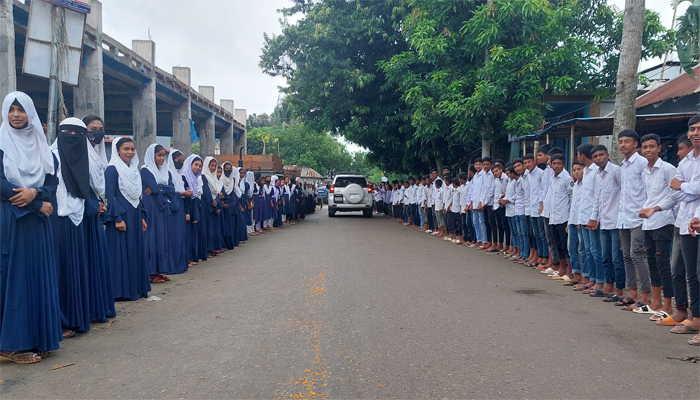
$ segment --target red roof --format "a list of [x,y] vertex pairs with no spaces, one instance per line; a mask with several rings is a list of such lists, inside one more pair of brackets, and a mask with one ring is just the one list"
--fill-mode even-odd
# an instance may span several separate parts
[[638,109],[653,104],[657,104],[669,99],[676,99],[687,96],[691,94],[700,92],[700,64],[692,68],[696,77],[692,78],[688,73],[684,73],[670,80],[657,88],[646,93],[636,99],[636,108]]

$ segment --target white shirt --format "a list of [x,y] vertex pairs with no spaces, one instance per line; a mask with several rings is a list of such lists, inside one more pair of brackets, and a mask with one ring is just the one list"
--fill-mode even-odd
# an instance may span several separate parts
[[450,186],[443,186],[443,197],[444,209],[447,211],[448,206],[451,206],[453,201],[454,189],[452,185],[448,185]]
[[543,199],[540,197],[543,191],[542,188],[542,180],[545,172],[536,166],[533,170],[529,171],[528,178],[528,185],[530,193],[529,202],[530,207],[528,211],[530,213],[527,215],[534,217],[540,217],[539,213],[540,203]]
[[[527,168],[519,180],[524,190],[524,215],[531,216],[530,209],[531,211],[530,202],[530,187],[529,176],[530,172]],[[519,213],[515,215],[520,215]]]
[[[544,203],[543,206],[543,216],[548,217],[551,212],[551,204],[547,205],[545,202],[546,198],[549,188],[549,184],[554,175],[553,170],[548,164],[543,171],[542,180],[541,178],[542,186],[542,190],[540,196],[541,201]],[[547,215],[544,214],[547,213]]]
[[674,191],[673,196],[674,201],[684,202],[679,213],[678,217],[680,225],[680,235],[689,235],[688,226],[698,208],[700,208],[700,156],[694,158],[694,149],[680,162],[676,172],[676,178],[683,182],[679,191]]
[[581,195],[583,192],[582,187],[582,183],[582,181],[574,182],[569,214],[568,221],[570,225],[579,225],[580,215],[580,209]]
[[475,174],[471,181],[470,194],[471,198],[470,199],[474,209],[477,208],[480,200],[480,196],[482,185],[484,172],[483,170]]
[[646,195],[642,178],[643,171],[648,169],[648,161],[636,152],[628,159],[623,160],[620,170],[620,198],[618,207],[618,214],[617,229],[631,229],[641,226],[643,222],[639,214],[646,200]]
[[507,183],[507,179],[503,173],[500,178],[494,178],[493,200],[492,201],[494,211],[501,207],[498,201],[501,199],[501,195],[505,194]]
[[460,194],[461,201],[460,208],[459,212],[462,214],[466,213],[465,209],[468,203],[467,202],[467,195],[469,190],[470,182],[466,182],[465,184],[460,186],[461,196]]
[[521,176],[516,181],[515,208],[515,215],[518,216],[522,215],[526,215],[527,206],[526,195],[527,191],[526,186],[526,182],[523,176]]
[[482,205],[489,206],[493,205],[494,181],[493,173],[490,171],[483,173],[481,184],[481,195],[479,201]]
[[515,207],[516,187],[516,180],[512,179],[507,179],[507,184],[504,199],[509,201],[507,202],[505,207],[506,209],[506,217],[513,217],[517,214],[515,214],[516,205]]
[[584,168],[581,186],[581,196],[579,204],[580,211],[579,212],[579,220],[574,224],[581,225],[586,225],[592,218],[592,214],[598,188],[598,181],[597,176],[598,168],[596,164],[592,164],[589,166]]
[[459,213],[461,208],[462,200],[461,196],[462,192],[462,188],[461,186],[457,188],[453,188],[453,192],[452,205],[450,211],[454,213]]
[[444,181],[443,183],[443,187],[439,188],[439,190],[436,186],[434,189],[435,196],[434,205],[435,211],[439,211],[443,210],[444,206],[443,197]]
[[603,230],[612,230],[617,229],[617,224],[620,192],[619,173],[620,167],[608,161],[603,171],[599,170],[596,175],[598,180],[598,189],[595,196],[595,201],[591,216],[595,220],[599,222],[599,228]]
[[431,181],[430,185],[425,187],[426,195],[426,205],[428,208],[432,208],[434,204],[435,185]]
[[652,208],[657,206],[661,207],[662,211],[656,211],[649,219],[643,219],[642,230],[653,230],[661,228],[665,226],[674,224],[675,218],[673,209],[676,203],[672,198],[673,191],[670,187],[671,182],[675,176],[676,172],[676,168],[658,158],[651,171],[647,166],[644,170],[642,175],[646,196],[646,200],[642,208]]
[[570,206],[574,183],[572,178],[566,170],[562,170],[559,174],[552,177],[547,193],[551,200],[552,205],[549,220],[549,225],[559,225],[567,222],[570,210]]

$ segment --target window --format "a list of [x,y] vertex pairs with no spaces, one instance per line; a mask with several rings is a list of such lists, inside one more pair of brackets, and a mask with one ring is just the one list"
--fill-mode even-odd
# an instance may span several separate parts
[[354,177],[345,176],[341,177],[336,177],[336,182],[335,180],[334,186],[340,188],[346,187],[351,184],[358,184],[363,188],[367,188],[367,180],[363,177]]

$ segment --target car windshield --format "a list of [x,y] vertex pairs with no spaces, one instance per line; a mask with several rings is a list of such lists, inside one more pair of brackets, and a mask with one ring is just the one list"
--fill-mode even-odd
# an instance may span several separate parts
[[367,180],[363,177],[356,177],[345,176],[341,177],[337,177],[334,186],[339,188],[346,187],[351,184],[357,184],[364,188],[368,187],[367,186]]

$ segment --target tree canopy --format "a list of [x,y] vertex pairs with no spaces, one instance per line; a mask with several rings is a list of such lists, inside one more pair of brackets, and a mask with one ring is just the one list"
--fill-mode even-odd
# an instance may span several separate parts
[[[266,37],[260,64],[265,73],[286,78],[289,86],[283,90],[296,117],[316,129],[337,133],[370,150],[366,161],[390,171],[419,172],[443,163],[453,163],[481,148],[481,137],[495,141],[503,140],[509,135],[524,135],[540,128],[547,108],[543,96],[551,94],[588,94],[601,98],[613,94],[622,29],[621,13],[608,5],[605,0],[331,0],[296,0],[293,6],[282,11],[285,16],[301,13],[303,17],[295,24],[283,23],[282,35]],[[661,56],[670,48],[670,41],[656,14],[648,11],[645,23],[643,57]]]

